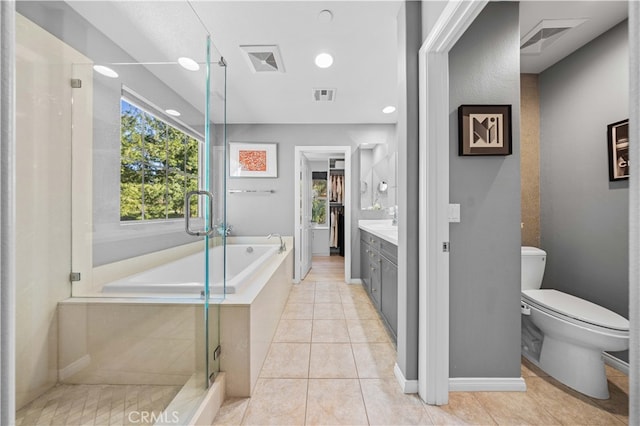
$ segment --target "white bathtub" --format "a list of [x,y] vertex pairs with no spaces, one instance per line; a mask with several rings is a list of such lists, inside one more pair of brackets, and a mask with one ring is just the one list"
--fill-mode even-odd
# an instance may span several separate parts
[[[204,253],[200,252],[124,278],[105,284],[102,289],[102,293],[137,294],[187,295],[193,297],[199,297],[203,291],[204,263]],[[209,250],[210,284],[209,289],[212,294],[232,294],[239,293],[249,277],[265,262],[272,256],[278,252],[279,245],[265,244],[231,244],[226,246],[226,291],[222,281],[224,252],[222,246],[214,247]]]
[[[85,297],[72,297],[58,303],[60,353],[58,357],[58,370],[61,383],[90,384],[104,383],[104,377],[119,384],[182,385],[191,377],[200,356],[203,330],[203,301],[200,297],[201,286],[192,295],[159,293],[157,280],[150,280],[150,286],[143,285],[141,277],[153,271],[159,272],[162,281],[171,284],[168,276],[170,268],[163,272],[160,268],[147,268],[147,272],[132,274],[126,279],[120,279],[125,273],[148,262],[147,255],[165,259],[176,253],[162,253],[158,252],[99,268],[98,273],[94,270],[97,290]],[[231,397],[250,397],[257,383],[260,372],[266,358],[292,285],[293,259],[293,237],[285,236],[287,251],[278,254],[278,247],[265,237],[227,237],[227,260],[229,269],[237,271],[232,281],[241,281],[243,276],[247,277],[245,282],[234,286],[235,294],[211,298],[213,311],[220,314],[209,317],[219,328],[219,343],[223,349],[220,358],[220,370],[225,372],[226,396]],[[201,251],[194,256],[188,255],[175,262],[163,260],[154,264],[177,266],[180,277],[185,277],[188,268],[203,268]],[[149,348],[166,348],[184,348],[179,360],[160,357],[149,363]],[[241,259],[249,259],[256,257],[264,258],[264,262],[258,261],[237,273]],[[104,283],[108,283],[109,293],[99,293]],[[223,263],[212,260],[212,268],[220,268]],[[203,273],[201,269],[194,281],[197,285]],[[178,291],[184,291],[181,283],[187,280],[179,280]],[[118,282],[124,287],[116,290],[112,287]],[[252,254],[247,253],[248,246],[254,249]],[[122,285],[129,280],[129,290]]]

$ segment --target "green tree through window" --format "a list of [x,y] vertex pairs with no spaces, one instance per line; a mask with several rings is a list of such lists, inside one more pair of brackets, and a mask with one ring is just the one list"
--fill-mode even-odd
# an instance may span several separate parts
[[[198,190],[199,168],[199,141],[174,127],[122,99],[121,104],[121,150],[120,173],[120,221],[172,219],[184,217],[184,197],[187,191]],[[190,216],[198,216],[198,205],[195,196],[190,206]]]

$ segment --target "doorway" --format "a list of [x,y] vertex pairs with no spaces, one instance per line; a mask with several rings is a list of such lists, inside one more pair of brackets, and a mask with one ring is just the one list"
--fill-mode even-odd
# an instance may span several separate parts
[[294,245],[296,249],[294,259],[294,282],[299,283],[312,268],[314,254],[327,256],[336,255],[344,258],[344,282],[351,282],[351,150],[350,146],[295,146],[294,222]]

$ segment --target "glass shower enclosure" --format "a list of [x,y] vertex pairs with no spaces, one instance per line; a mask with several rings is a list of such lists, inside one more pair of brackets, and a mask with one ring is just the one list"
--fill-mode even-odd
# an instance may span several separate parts
[[[29,240],[25,242],[17,279],[36,280],[33,271],[40,271],[51,283],[46,302],[50,315],[39,322],[48,330],[41,337],[50,354],[41,378],[33,379],[38,360],[28,354],[38,342],[18,342],[17,388],[18,420],[51,393],[54,385],[105,391],[123,398],[135,388],[138,401],[148,401],[124,410],[122,415],[132,421],[187,423],[219,370],[220,302],[225,296],[225,141],[213,141],[214,134],[224,136],[225,120],[226,98],[226,64],[189,2],[70,2],[23,2],[17,6],[18,106],[18,143],[25,147],[22,162],[25,183],[53,152],[62,159],[51,170],[38,176],[41,187],[23,187],[34,194],[19,201],[28,211],[41,212],[48,222],[37,225],[41,240],[37,243],[58,256],[49,268],[42,258],[27,256]],[[26,294],[17,304],[33,310],[36,302]],[[28,318],[18,318],[18,328],[29,328]],[[43,186],[48,187],[49,197],[36,196]],[[46,214],[55,210],[56,220]],[[66,425],[79,419],[68,417]],[[60,184],[51,180],[59,174]],[[47,129],[43,134],[32,129]]]

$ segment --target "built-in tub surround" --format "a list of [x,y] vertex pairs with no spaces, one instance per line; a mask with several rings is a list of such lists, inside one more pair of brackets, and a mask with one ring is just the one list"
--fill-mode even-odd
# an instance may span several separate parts
[[[201,346],[203,305],[199,295],[193,298],[150,295],[146,297],[104,297],[71,298],[59,303],[60,327],[60,352],[59,373],[62,383],[104,383],[107,378],[113,383],[184,384],[200,364],[198,358],[203,352]],[[273,253],[254,269],[239,292],[222,297],[212,296],[211,302],[220,310],[220,343],[222,350],[220,369],[226,373],[226,391],[229,396],[250,396],[285,304],[292,283],[293,257],[293,237],[283,237],[288,249],[282,253]],[[256,247],[271,242],[262,237],[228,237],[229,246],[236,244]],[[164,353],[160,359],[153,354]]]

